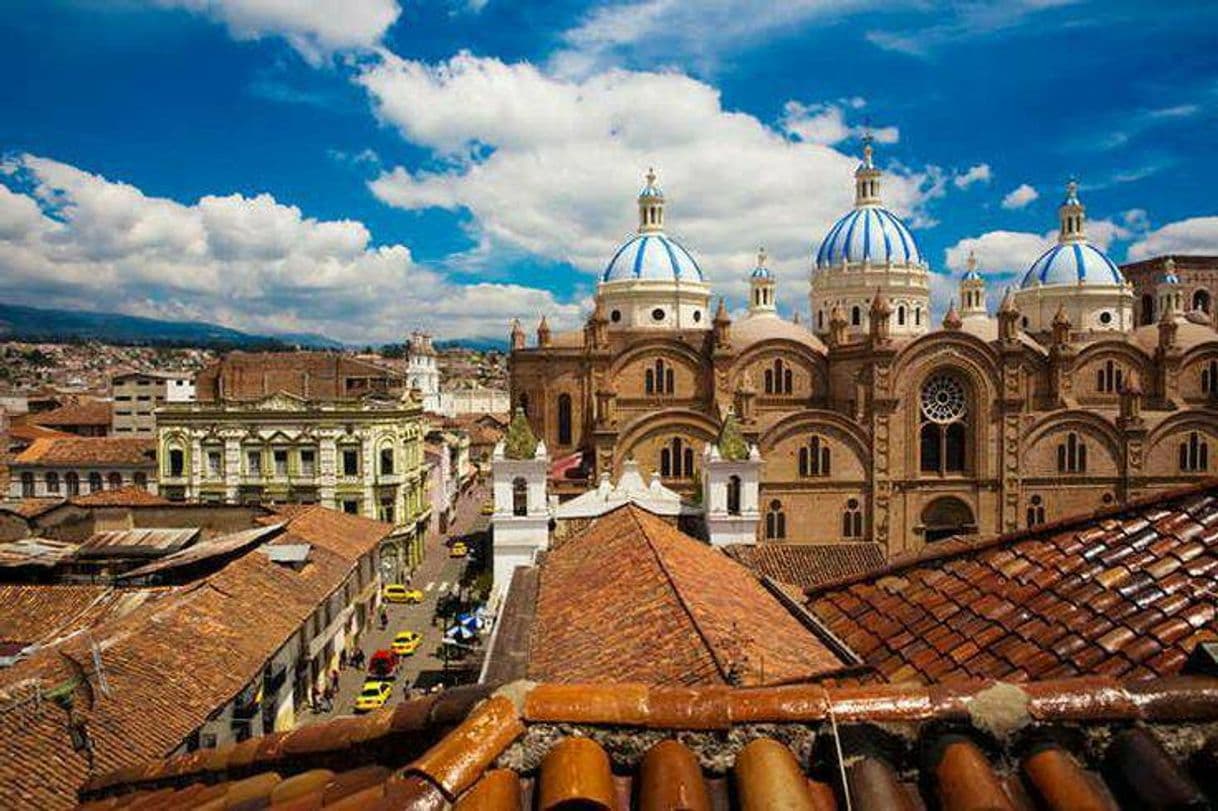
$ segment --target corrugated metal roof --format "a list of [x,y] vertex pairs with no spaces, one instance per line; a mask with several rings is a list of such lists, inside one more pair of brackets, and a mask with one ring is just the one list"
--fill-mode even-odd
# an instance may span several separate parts
[[195,541],[200,533],[200,528],[146,528],[104,531],[93,534],[80,546],[80,554],[87,555],[123,554],[136,550],[146,553],[160,553],[167,554],[178,550]]
[[50,567],[73,556],[78,548],[76,544],[38,537],[23,539],[8,543],[0,544],[0,567],[16,567],[33,565]]
[[300,543],[292,544],[286,544],[266,545],[263,550],[272,562],[281,563],[302,563],[306,561],[312,546],[307,543]]
[[188,566],[212,558],[235,552],[243,548],[262,541],[278,532],[285,525],[281,523],[255,528],[217,537],[205,542],[201,542],[121,575],[123,579],[137,578]]

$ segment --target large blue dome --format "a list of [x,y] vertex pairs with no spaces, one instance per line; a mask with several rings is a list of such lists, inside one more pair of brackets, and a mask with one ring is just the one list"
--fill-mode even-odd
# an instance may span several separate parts
[[822,242],[816,256],[816,268],[840,266],[843,262],[856,263],[867,261],[875,265],[889,264],[916,265],[923,263],[920,251],[912,234],[899,218],[880,205],[865,205],[856,208],[837,221]]
[[1041,285],[1099,285],[1108,286],[1124,284],[1124,278],[1119,269],[1103,251],[1086,241],[1061,242],[1046,251],[1033,263],[1023,278],[1020,287],[1026,289]]
[[678,242],[661,233],[647,233],[634,236],[619,248],[610,261],[602,275],[602,282],[622,280],[650,280],[703,282],[704,277],[696,261]]

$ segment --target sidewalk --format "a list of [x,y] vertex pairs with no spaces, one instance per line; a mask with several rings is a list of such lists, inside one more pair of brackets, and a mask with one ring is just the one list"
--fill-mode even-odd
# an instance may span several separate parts
[[[411,581],[411,587],[424,590],[424,601],[418,605],[384,604],[390,620],[387,628],[381,631],[377,617],[360,638],[360,646],[368,659],[378,649],[387,649],[396,633],[405,630],[415,630],[423,635],[423,642],[416,654],[403,658],[390,703],[401,701],[405,695],[405,688],[413,685],[420,672],[442,669],[444,661],[434,655],[444,630],[431,624],[438,597],[447,592],[456,590],[466,563],[466,558],[450,558],[444,540],[447,536],[469,533],[480,521],[480,506],[487,496],[485,489],[475,486],[469,496],[461,498],[448,533],[442,536],[437,532],[430,532],[424,542],[424,558]],[[306,708],[298,718],[299,727],[353,712],[355,699],[362,688],[366,675],[365,671],[349,667],[339,672],[339,691],[331,711],[314,713]]]

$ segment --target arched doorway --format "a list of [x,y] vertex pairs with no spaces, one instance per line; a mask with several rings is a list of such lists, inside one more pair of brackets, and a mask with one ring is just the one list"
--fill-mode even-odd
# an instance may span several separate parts
[[974,534],[977,530],[972,510],[966,503],[955,497],[947,496],[934,500],[924,508],[921,518],[924,535],[924,540],[928,543],[956,535]]

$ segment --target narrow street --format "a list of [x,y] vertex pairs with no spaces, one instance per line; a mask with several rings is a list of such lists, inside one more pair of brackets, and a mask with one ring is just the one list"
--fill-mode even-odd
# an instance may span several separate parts
[[[450,558],[446,538],[486,532],[490,519],[480,514],[481,505],[489,498],[489,488],[476,484],[467,494],[459,498],[454,519],[447,533],[432,532],[425,540],[424,558],[409,587],[424,590],[424,601],[419,604],[384,604],[389,617],[388,627],[382,631],[376,619],[360,640],[360,646],[369,659],[377,649],[388,649],[394,636],[401,631],[413,630],[423,635],[423,643],[414,655],[403,657],[390,703],[402,701],[408,688],[426,689],[444,680],[444,661],[437,654],[444,629],[435,615],[437,601],[445,594],[457,592],[469,558]],[[348,667],[339,673],[339,692],[330,712],[303,712],[297,719],[301,726],[354,712],[354,702],[364,683],[366,674],[365,670]]]

